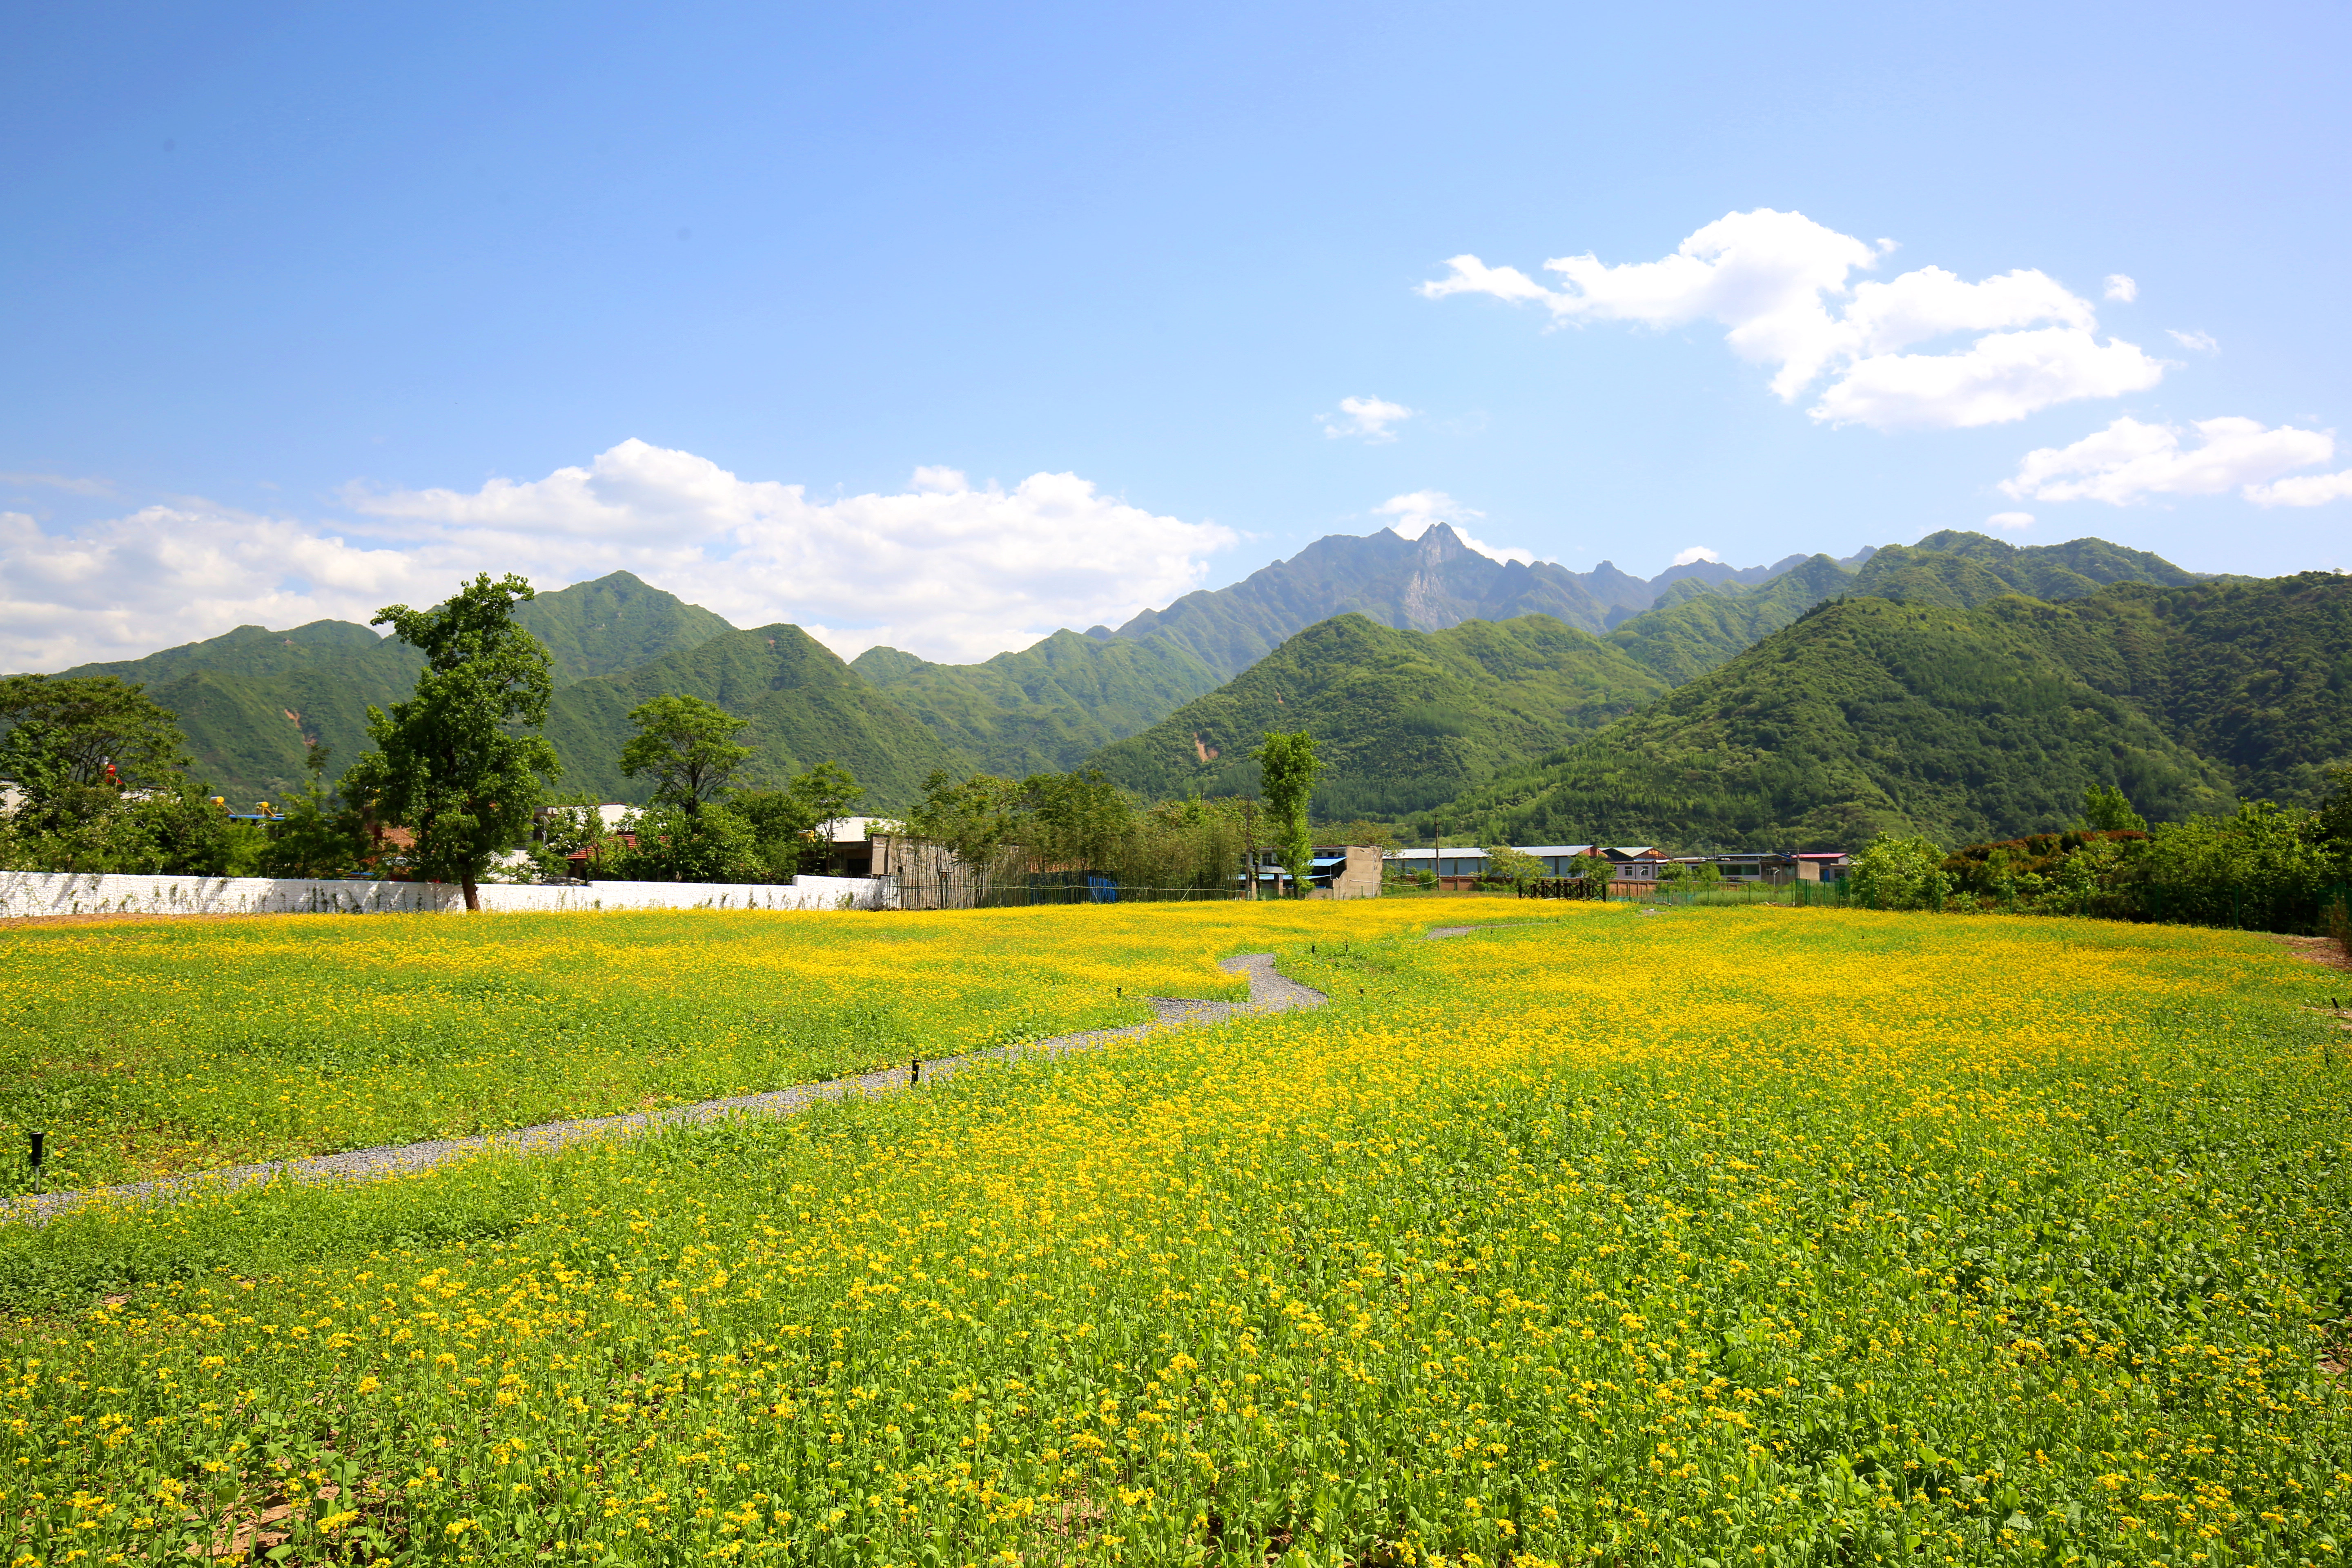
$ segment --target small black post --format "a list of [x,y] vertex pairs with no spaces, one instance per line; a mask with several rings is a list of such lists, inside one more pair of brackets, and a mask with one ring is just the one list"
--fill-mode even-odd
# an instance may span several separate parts
[[919,1085],[921,1081],[921,1074],[923,1063],[921,1058],[915,1058],[911,1061],[909,1081],[910,1085]]
[[29,1161],[36,1191],[40,1190],[45,1159],[46,1132],[37,1131],[29,1131]]

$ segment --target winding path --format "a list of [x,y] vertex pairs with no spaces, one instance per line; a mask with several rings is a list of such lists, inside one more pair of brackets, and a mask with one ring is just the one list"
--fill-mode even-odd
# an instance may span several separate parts
[[[554,1122],[519,1130],[226,1168],[142,1183],[0,1200],[0,1223],[28,1220],[38,1223],[93,1202],[181,1198],[201,1193],[229,1191],[286,1174],[299,1181],[356,1181],[415,1173],[491,1149],[536,1153],[588,1139],[668,1125],[709,1122],[731,1114],[785,1115],[822,1100],[902,1089],[913,1081],[938,1081],[974,1060],[1062,1056],[1160,1028],[1224,1021],[1235,1016],[1322,1005],[1328,996],[1279,975],[1272,953],[1253,953],[1222,960],[1220,969],[1247,977],[1251,999],[1246,1005],[1157,997],[1147,999],[1155,1016],[1151,1023],[1077,1033],[855,1076],[642,1113]],[[1460,934],[1452,928],[1428,932],[1432,936]]]

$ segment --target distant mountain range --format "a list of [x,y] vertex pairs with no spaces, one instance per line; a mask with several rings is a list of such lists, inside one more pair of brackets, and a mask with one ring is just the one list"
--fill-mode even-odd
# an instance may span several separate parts
[[[2246,792],[2307,800],[2325,765],[2352,755],[2352,581],[2319,574],[2268,581],[2201,579],[2158,557],[2090,539],[2029,548],[1958,531],[1847,557],[1793,556],[1766,568],[1694,563],[1644,582],[1605,563],[1590,573],[1491,561],[1439,524],[1418,538],[1330,536],[1223,589],[1197,592],[1118,626],[1067,631],[976,665],[946,666],[879,647],[846,663],[790,625],[742,631],[625,573],[539,596],[520,615],[554,655],[559,688],[546,731],[567,762],[566,786],[624,801],[645,794],[616,769],[629,707],[664,691],[692,691],[749,719],[760,772],[777,779],[828,757],[852,767],[885,811],[910,805],[932,769],[1024,773],[1089,765],[1150,796],[1254,790],[1247,752],[1265,728],[1307,728],[1331,763],[1318,813],[1386,817],[1421,827],[1747,845],[1848,844],[1878,826],[1916,825],[1944,836],[2011,836],[2060,821],[2088,782],[2117,782],[2158,815],[2201,808]],[[203,772],[234,799],[275,796],[299,780],[308,742],[331,743],[341,764],[365,750],[364,710],[404,696],[418,667],[414,651],[351,623],[321,622],[281,633],[251,626],[137,660],[75,668],[139,680],[182,716]]]
[[1852,595],[1824,603],[1743,654],[1583,741],[1497,777],[1446,805],[1452,821],[1497,833],[1674,840],[1749,847],[1849,847],[1884,827],[1926,832],[1945,843],[2006,839],[2069,822],[2087,786],[2117,784],[2151,819],[2229,808],[2237,797],[2313,804],[2326,792],[2325,768],[2352,761],[2352,577],[2325,573],[2172,586],[2119,583],[2062,603],[2001,594],[1961,608],[1945,597],[1955,571],[1949,560],[1906,565],[1931,587],[1924,597]]

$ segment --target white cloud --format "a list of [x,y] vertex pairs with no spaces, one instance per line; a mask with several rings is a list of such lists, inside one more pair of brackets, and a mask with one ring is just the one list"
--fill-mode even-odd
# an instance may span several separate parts
[[[1428,299],[1470,292],[1547,307],[1556,325],[1620,320],[1663,329],[1710,319],[1727,327],[1727,342],[1745,360],[1776,367],[1770,385],[1787,402],[1826,377],[1829,383],[1810,412],[1815,419],[1881,427],[1965,427],[2015,420],[2055,403],[2145,389],[2161,378],[2165,366],[2128,342],[2097,341],[2095,307],[2039,270],[2021,269],[1972,283],[1939,268],[1926,267],[1881,281],[1849,282],[1852,273],[1874,268],[1894,242],[1865,243],[1793,213],[1762,210],[1727,215],[1692,234],[1673,255],[1653,262],[1606,265],[1590,254],[1547,261],[1563,287],[1550,289],[1513,268],[1492,268],[1470,254],[1450,259],[1447,277],[1420,286]],[[1896,352],[1964,332],[1981,334],[1971,344],[1932,354]]]
[[1722,558],[1717,551],[1709,547],[1695,545],[1680,552],[1674,556],[1670,565],[1680,567],[1702,562],[1720,563]]
[[136,657],[252,623],[283,628],[332,616],[363,621],[383,604],[440,597],[479,563],[444,552],[369,548],[292,521],[257,516],[199,504],[151,507],[64,535],[48,535],[24,513],[0,513],[0,668],[48,671],[84,661]]
[[1496,561],[1533,564],[1537,558],[1526,548],[1493,546],[1471,535],[1465,527],[1465,520],[1484,518],[1485,513],[1464,505],[1443,491],[1432,489],[1396,496],[1374,509],[1376,513],[1392,518],[1389,528],[1406,540],[1417,540],[1432,526],[1442,521],[1449,525],[1469,548]]
[[2068,447],[2034,449],[2021,460],[2018,473],[1998,488],[2013,498],[2059,501],[2088,499],[2123,506],[2152,495],[2215,495],[2239,489],[2260,504],[2315,505],[2339,492],[2322,493],[2331,479],[2286,480],[2276,486],[2264,483],[2290,470],[2329,461],[2336,447],[2331,434],[2284,426],[2267,428],[2255,420],[2231,416],[2195,422],[2196,444],[2183,443],[2189,432],[2176,426],[2145,423],[2126,416]]
[[2352,469],[2331,474],[2286,478],[2265,485],[2249,486],[2245,492],[2247,498],[2263,506],[2315,506],[2340,499],[2352,498]]
[[536,481],[493,480],[472,491],[350,489],[345,504],[369,521],[361,528],[256,517],[204,506],[156,507],[57,537],[20,514],[0,514],[0,666],[47,669],[93,658],[132,657],[253,622],[279,628],[324,616],[363,621],[388,602],[432,603],[476,571],[518,571],[546,589],[625,569],[745,626],[794,621],[845,656],[882,641],[940,660],[969,661],[1028,644],[1056,627],[1119,620],[1202,585],[1207,555],[1237,542],[1226,528],[1150,514],[1070,474],[1034,474],[1013,489],[975,488],[953,468],[920,468],[908,492],[811,500],[801,486],[744,479],[699,457],[633,440]]
[[2127,275],[2111,274],[2104,279],[2104,292],[2105,300],[2122,303],[2136,301],[2137,288],[2136,280]]
[[103,496],[112,494],[114,487],[105,479],[59,475],[51,473],[15,471],[0,473],[0,484],[51,488],[86,496]]
[[2019,531],[2031,527],[2035,520],[2032,514],[2021,511],[2004,511],[1990,515],[1985,520],[1987,526],[2006,531]]
[[2167,333],[2185,348],[2210,354],[2217,354],[2221,352],[2218,341],[2211,335],[2203,331],[2184,331],[2168,328]]
[[2089,397],[2112,397],[2149,388],[2161,377],[2163,367],[2133,345],[2112,340],[2103,345],[2087,331],[2065,328],[1988,334],[1964,352],[1938,354],[1878,355],[1857,362],[1847,374],[1829,386],[1811,414],[1836,424],[1859,423],[1879,427],[1967,427],[2009,422],[2053,404]]
[[1396,437],[1393,426],[1415,416],[1417,410],[1370,395],[1343,397],[1338,416],[1328,414],[1317,416],[1328,437],[1360,437],[1373,444],[1391,443]]

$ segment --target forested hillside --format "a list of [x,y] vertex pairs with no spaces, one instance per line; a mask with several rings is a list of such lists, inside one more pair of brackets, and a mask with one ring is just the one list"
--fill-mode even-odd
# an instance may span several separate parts
[[[281,798],[306,776],[305,757],[313,742],[331,746],[335,774],[368,747],[365,710],[406,698],[423,664],[417,650],[359,624],[329,620],[281,632],[251,626],[133,660],[86,665],[62,672],[69,676],[110,675],[146,685],[149,696],[178,715],[196,761],[195,773],[245,810],[257,798]],[[691,648],[730,627],[722,618],[618,571],[604,578],[541,595],[519,607],[516,619],[549,647],[557,684],[635,667],[671,650]]]
[[[1646,582],[1604,563],[1586,574],[1549,563],[1498,563],[1470,549],[1452,529],[1440,523],[1412,542],[1386,530],[1369,536],[1330,535],[1224,589],[1196,591],[1162,610],[1144,612],[1116,630],[1062,631],[1032,647],[967,667],[933,664],[892,647],[868,649],[852,666],[924,719],[941,740],[982,758],[993,772],[1011,775],[1074,766],[1096,750],[1156,724],[1180,705],[1232,679],[1308,626],[1349,613],[1400,630],[1434,631],[1473,620],[1501,621],[1539,613],[1590,632],[1640,621],[1665,590],[1679,595],[1766,583],[1805,559],[1742,569],[1707,561],[1675,567]],[[1769,623],[1777,627],[1814,600],[1810,597]],[[1713,658],[1718,663],[1755,640],[1751,635]]]
[[1946,531],[1928,535],[1911,547],[1891,546],[1878,552],[1862,567],[1853,591],[1906,601],[1968,609],[2011,592],[2054,603],[2085,597],[2112,584],[2128,583],[2177,585],[2198,582],[2195,575],[2152,553],[2132,551],[2090,536],[2053,545],[2018,547],[1975,532]]
[[1219,677],[1179,644],[1164,639],[1113,639],[1104,633],[1084,635],[1064,630],[1031,647],[971,666],[940,666],[891,647],[870,648],[853,660],[850,667],[921,720],[938,739],[975,757],[992,773],[1013,777],[1072,768],[1099,748],[1152,725],[1180,704],[1219,685]]
[[866,789],[866,807],[905,808],[920,798],[922,780],[934,769],[968,773],[975,759],[939,740],[924,724],[797,626],[777,624],[748,631],[733,631],[628,671],[573,684],[556,691],[544,731],[565,763],[564,789],[589,791],[604,800],[641,803],[651,796],[648,780],[624,778],[617,764],[621,749],[635,731],[626,719],[630,709],[668,692],[699,697],[751,721],[737,739],[756,752],[744,770],[745,782],[780,784],[819,762],[831,760],[847,766]]
[[2085,681],[2032,616],[1853,596],[1822,605],[1745,654],[1591,738],[1454,804],[1446,816],[1524,838],[1644,840],[1741,847],[1853,847],[1880,830],[1920,832],[1947,843],[2012,837],[2066,821],[2091,785],[2117,784],[2152,818],[2223,808],[2231,795],[2229,773],[2180,744],[2130,701]]
[[1267,730],[1309,731],[1329,770],[1315,806],[1325,816],[1401,816],[1450,798],[1513,763],[1591,731],[1664,692],[1664,683],[1606,643],[1541,615],[1498,623],[1473,621],[1435,632],[1402,631],[1353,614],[1334,617],[1287,640],[1237,679],[1183,706],[1150,730],[1102,750],[1089,763],[1128,787],[1152,797],[1255,793],[1256,770],[1246,755]]
[[1726,662],[1824,600],[1853,590],[1855,576],[1826,555],[1816,555],[1754,587],[1733,582],[1710,584],[1695,578],[1679,583],[1660,595],[1656,607],[1619,626],[1607,638],[1634,661],[1674,686],[1682,684]]
[[[2239,795],[2306,803],[2321,794],[2320,771],[2352,752],[2352,585],[2326,573],[2270,581],[2200,579],[2158,557],[2092,539],[2028,547],[1953,531],[1838,561],[1822,554],[1746,570],[1698,562],[1644,582],[1606,565],[1586,574],[1493,562],[1439,524],[1419,538],[1332,536],[1225,589],[1194,594],[1119,627],[1065,632],[976,665],[946,666],[877,647],[848,666],[791,626],[746,633],[625,573],[538,596],[518,616],[550,648],[558,690],[548,731],[567,763],[565,787],[632,801],[646,792],[616,772],[631,706],[668,690],[703,696],[750,720],[761,774],[778,779],[828,757],[853,768],[885,808],[910,804],[931,768],[1018,776],[1094,764],[1145,796],[1247,792],[1256,782],[1245,754],[1266,729],[1307,729],[1332,764],[1317,804],[1323,815],[1509,823],[1514,833],[1657,837],[1675,843],[1852,845],[1878,825],[1914,826],[1947,838],[1997,838],[2053,826],[2087,783],[2120,783],[2155,817]],[[332,746],[337,772],[367,748],[364,710],[404,697],[419,667],[415,649],[331,620],[278,633],[253,626],[131,661],[79,668],[140,681],[182,719],[204,776],[240,805],[294,786],[311,742]]]
[[2028,624],[2090,684],[2132,703],[2182,745],[2224,767],[2242,796],[2314,805],[2327,793],[2320,770],[2352,759],[2352,577],[2326,572],[2272,579],[2231,579],[2167,589],[2119,584],[2089,598],[2051,607],[2012,599],[1995,601],[1987,610],[2009,621]]
[[2181,584],[2197,581],[2194,575],[2151,553],[2130,551],[2091,537],[2049,546],[2015,547],[1980,533],[1947,531],[1929,535],[1914,547],[1888,546],[1843,563],[1822,555],[1782,564],[1759,584],[1723,579],[1681,581],[1659,595],[1654,609],[1618,626],[1610,636],[1633,658],[1676,685],[1723,664],[1818,604],[1843,594],[1859,594],[1967,609],[2012,592],[2054,602],[2084,597],[2113,583]]

